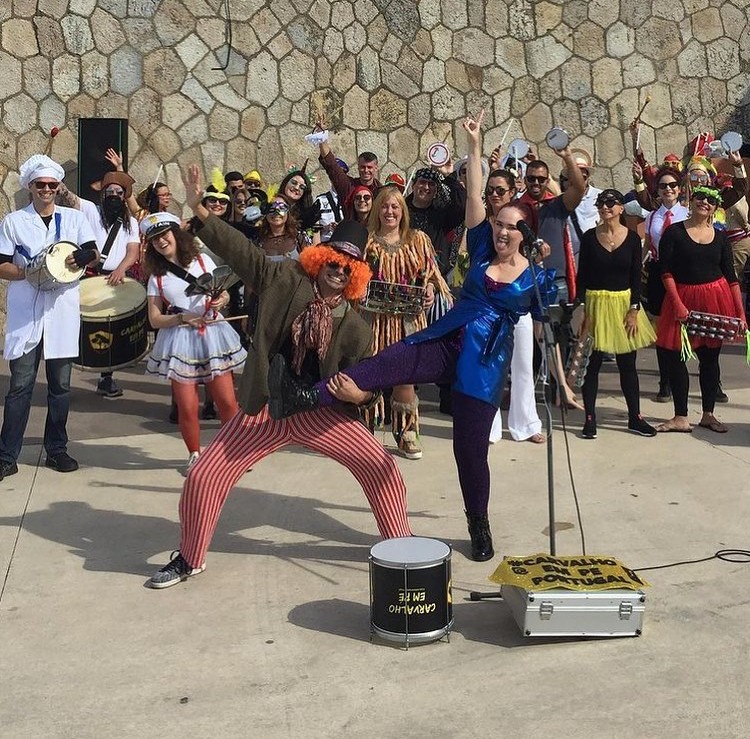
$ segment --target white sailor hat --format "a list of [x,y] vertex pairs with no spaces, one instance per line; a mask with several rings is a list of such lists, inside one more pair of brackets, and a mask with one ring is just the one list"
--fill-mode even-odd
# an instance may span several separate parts
[[166,231],[172,229],[179,229],[181,225],[180,219],[176,216],[168,212],[160,212],[148,215],[140,222],[140,230],[147,240],[149,240]]

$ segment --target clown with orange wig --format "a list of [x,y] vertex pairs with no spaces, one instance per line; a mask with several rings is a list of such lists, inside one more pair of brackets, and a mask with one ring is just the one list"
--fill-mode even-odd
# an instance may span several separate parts
[[373,402],[372,392],[358,392],[351,402],[276,422],[269,411],[267,378],[270,368],[291,366],[294,379],[310,382],[338,373],[371,354],[372,330],[350,303],[363,297],[371,272],[363,258],[368,232],[353,221],[339,224],[326,245],[306,247],[297,260],[269,261],[264,252],[224,221],[209,212],[201,202],[202,190],[197,167],[191,167],[186,180],[186,199],[200,223],[197,234],[258,296],[259,312],[238,393],[240,412],[220,430],[189,472],[179,505],[181,538],[177,555],[148,581],[151,588],[167,588],[204,571],[206,554],[224,503],[234,484],[264,457],[288,444],[301,445],[331,458],[346,466],[363,489],[383,538],[411,536],[406,510],[406,489],[394,459],[357,419],[356,405]]

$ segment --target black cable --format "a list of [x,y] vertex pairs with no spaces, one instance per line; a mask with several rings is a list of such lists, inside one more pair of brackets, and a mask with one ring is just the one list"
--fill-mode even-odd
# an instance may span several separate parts
[[652,570],[664,569],[683,565],[700,563],[710,561],[714,559],[734,563],[745,564],[750,563],[750,550],[740,549],[721,549],[710,556],[697,559],[680,561],[667,564],[636,568],[632,568],[634,572],[642,572]]
[[561,397],[561,419],[566,452],[566,458],[569,476],[580,534],[582,555],[586,555],[586,547],[584,525],[583,527],[580,505],[572,465],[567,426],[565,421],[566,411],[562,406],[563,400]]
[[223,66],[211,68],[215,71],[223,71],[228,68],[232,49],[232,34],[231,17],[229,0],[225,0],[225,12],[226,16],[225,27],[225,42],[227,46],[226,61]]

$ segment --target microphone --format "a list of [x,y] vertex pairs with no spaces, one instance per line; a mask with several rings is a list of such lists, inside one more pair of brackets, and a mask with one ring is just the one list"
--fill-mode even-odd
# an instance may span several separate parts
[[542,239],[538,238],[529,226],[524,220],[519,220],[516,224],[516,228],[521,232],[523,239],[524,252],[528,258],[536,260],[539,256],[541,247],[544,243]]

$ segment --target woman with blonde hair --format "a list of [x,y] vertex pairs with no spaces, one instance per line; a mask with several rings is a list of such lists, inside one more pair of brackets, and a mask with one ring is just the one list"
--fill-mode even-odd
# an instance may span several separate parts
[[[374,274],[364,304],[364,315],[370,322],[373,333],[373,354],[427,327],[426,312],[433,304],[437,293],[450,301],[450,289],[441,276],[433,246],[428,236],[422,232],[411,228],[408,209],[403,195],[397,188],[382,188],[374,200],[368,223],[369,236],[365,257]],[[419,440],[418,399],[413,385],[401,385],[393,388],[391,403],[392,431],[401,454],[408,459],[422,458],[422,448]],[[383,406],[372,414],[384,418]],[[367,419],[374,428],[375,417]]]

